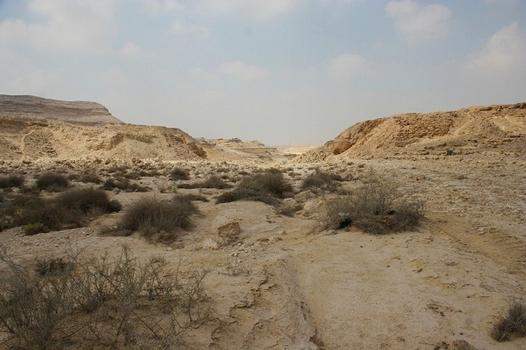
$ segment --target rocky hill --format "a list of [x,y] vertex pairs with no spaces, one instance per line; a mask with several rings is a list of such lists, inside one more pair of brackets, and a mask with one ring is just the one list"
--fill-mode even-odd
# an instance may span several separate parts
[[97,123],[101,124],[108,123],[122,123],[116,118],[102,105],[94,102],[76,101],[63,101],[25,95],[0,95],[0,117],[7,117],[31,119],[44,119],[48,120],[53,119],[72,122],[93,123]]
[[510,105],[500,105],[485,107],[472,107],[455,111],[427,113],[411,113],[361,122],[349,128],[321,147],[310,151],[297,157],[297,161],[308,162],[347,158],[361,158],[404,157],[416,155],[451,155],[457,153],[467,154],[489,150],[514,153],[523,157],[526,149],[526,102]]
[[0,159],[5,160],[70,159],[144,159],[183,160],[198,159],[206,156],[205,152],[192,137],[179,129],[151,126],[145,126],[122,124],[83,124],[49,120],[10,118],[0,118]]

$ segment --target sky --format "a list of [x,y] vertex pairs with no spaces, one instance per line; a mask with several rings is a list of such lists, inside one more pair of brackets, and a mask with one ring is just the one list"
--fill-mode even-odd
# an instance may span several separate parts
[[142,0],[0,0],[0,94],[28,94],[59,99],[96,101],[108,107],[113,115],[128,123],[161,125],[180,128],[196,137],[257,139],[270,145],[321,144],[358,121],[400,113],[450,110],[468,106],[526,102],[526,0]]

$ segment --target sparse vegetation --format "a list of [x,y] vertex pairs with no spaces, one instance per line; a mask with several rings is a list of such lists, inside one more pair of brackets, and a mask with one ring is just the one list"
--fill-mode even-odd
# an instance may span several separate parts
[[155,257],[144,263],[140,262],[124,247],[118,258],[111,258],[107,255],[97,258],[83,260],[73,257],[38,261],[35,273],[15,263],[2,251],[0,261],[8,267],[9,272],[2,275],[0,286],[0,330],[8,336],[3,342],[11,349],[40,350],[67,348],[125,349],[170,349],[180,345],[181,336],[189,329],[208,320],[208,299],[202,284],[207,273],[196,271],[174,275],[166,274],[164,260]]
[[326,211],[324,216],[324,220],[327,227],[335,229],[344,228],[353,225],[368,233],[379,234],[391,232],[398,232],[411,229],[417,226],[423,216],[423,202],[416,200],[410,200],[403,197],[395,183],[384,178],[380,177],[371,172],[367,177],[367,182],[357,189],[350,195],[333,199],[326,202]]
[[304,189],[318,188],[328,190],[332,190],[336,189],[341,184],[338,182],[343,180],[341,176],[316,169],[313,173],[307,176],[302,183],[301,188]]
[[61,191],[67,188],[70,184],[68,178],[63,175],[55,173],[49,172],[43,174],[38,177],[36,183],[37,187],[41,190],[55,191],[56,192]]
[[49,232],[50,229],[45,225],[40,222],[29,224],[23,226],[23,230],[24,234],[29,236],[34,235],[40,233],[44,233]]
[[121,206],[119,202],[114,200],[110,201],[108,196],[105,191],[89,188],[83,189],[73,189],[63,193],[56,197],[55,202],[62,210],[67,210],[80,212],[84,215],[117,212],[121,210]]
[[116,189],[127,192],[146,192],[150,189],[148,187],[132,182],[127,178],[123,177],[119,177],[115,178],[111,178],[106,180],[103,185],[102,188],[109,191]]
[[189,178],[189,173],[187,169],[181,168],[175,167],[177,168],[172,169],[170,173],[170,179],[174,180],[188,180]]
[[95,172],[89,171],[81,174],[80,173],[79,180],[80,181],[84,183],[101,184],[103,181]]
[[58,276],[70,272],[75,268],[75,264],[71,261],[67,259],[63,258],[57,258],[53,259],[38,259],[36,265],[36,272],[41,276]]
[[178,188],[187,189],[205,188],[226,189],[232,187],[232,186],[227,183],[221,178],[213,175],[204,181],[188,184],[181,184],[177,185]]
[[188,200],[193,201],[210,202],[209,201],[205,196],[197,194],[182,194],[175,197],[178,197],[183,198]]
[[23,186],[25,180],[23,176],[15,175],[9,175],[5,176],[4,175],[0,176],[0,189],[4,189],[8,188],[19,187]]
[[110,200],[105,192],[93,189],[72,189],[59,195],[54,198],[46,199],[33,195],[16,195],[1,207],[2,219],[0,223],[2,229],[18,226],[23,226],[24,233],[28,235],[33,235],[38,233],[61,229],[65,226],[76,227],[82,226],[87,219],[105,213],[118,212],[121,208],[120,202],[114,200]]
[[271,169],[266,171],[243,178],[237,187],[232,191],[224,193],[217,198],[217,203],[223,203],[241,200],[247,200],[258,201],[272,205],[278,204],[281,199],[285,198],[286,194],[293,191],[292,186],[284,177],[282,173],[274,169]]
[[175,240],[178,229],[187,229],[191,227],[191,216],[198,212],[197,208],[188,197],[176,196],[171,200],[163,200],[153,197],[144,197],[133,204],[126,211],[121,221],[121,225],[124,229],[132,231],[138,231],[147,238],[165,241]]
[[499,320],[497,324],[494,327],[491,333],[492,338],[499,342],[509,341],[514,337],[526,337],[526,306],[522,304],[516,303],[509,308],[507,316]]

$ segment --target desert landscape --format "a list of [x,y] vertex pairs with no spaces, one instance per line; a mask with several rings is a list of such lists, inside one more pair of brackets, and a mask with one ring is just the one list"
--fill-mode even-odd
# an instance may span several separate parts
[[175,128],[126,124],[113,116],[104,106],[91,102],[66,102],[29,96],[0,95],[0,267],[0,349],[426,349],[441,350],[526,349],[526,103],[463,108],[457,111],[403,114],[356,123],[319,147],[269,147],[255,140],[199,138]]

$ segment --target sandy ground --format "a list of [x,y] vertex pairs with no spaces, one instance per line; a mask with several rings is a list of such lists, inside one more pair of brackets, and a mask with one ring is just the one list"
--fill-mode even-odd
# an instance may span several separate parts
[[[489,335],[491,327],[513,301],[524,301],[526,288],[526,162],[520,159],[451,157],[437,160],[357,160],[326,165],[336,172],[357,178],[371,167],[384,174],[393,174],[404,188],[415,192],[427,202],[426,218],[418,231],[379,236],[368,235],[355,229],[348,231],[322,231],[318,222],[305,211],[291,218],[277,214],[272,207],[256,202],[239,202],[222,204],[198,203],[202,214],[194,218],[195,227],[171,245],[151,244],[139,237],[109,237],[99,235],[100,227],[113,224],[121,214],[108,215],[92,223],[90,227],[23,237],[18,228],[0,232],[0,240],[17,261],[31,265],[36,257],[59,256],[69,249],[82,249],[88,254],[116,253],[124,243],[140,257],[163,256],[172,266],[181,265],[188,269],[203,268],[210,271],[205,281],[208,294],[212,297],[215,321],[192,335],[188,342],[190,348],[205,349],[468,349],[452,346],[455,341],[464,340],[477,349],[526,349],[526,338],[498,344]],[[216,248],[217,227],[233,221],[240,222],[242,233],[239,242],[231,246]],[[144,194],[120,193],[114,196],[126,206]],[[282,163],[300,174],[308,174],[312,165]],[[180,190],[187,193],[200,192],[212,199],[220,190]],[[159,183],[160,179],[143,179],[150,183]]]

